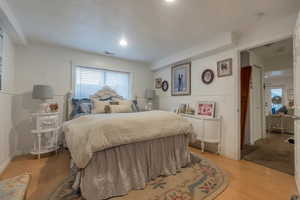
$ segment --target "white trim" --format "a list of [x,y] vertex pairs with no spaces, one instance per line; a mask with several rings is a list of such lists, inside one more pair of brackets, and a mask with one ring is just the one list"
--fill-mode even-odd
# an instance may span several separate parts
[[4,30],[9,31],[8,34],[13,38],[15,42],[25,45],[27,44],[27,41],[25,36],[17,19],[13,13],[11,9],[6,0],[0,0],[0,17],[3,24],[3,26]]
[[6,159],[1,163],[0,164],[0,173],[1,175],[3,171],[4,173],[4,171],[7,167],[11,161],[11,158],[10,157]]
[[238,138],[239,138],[237,142],[237,156],[240,161],[241,157],[241,147],[240,149],[241,144],[240,137],[241,137],[240,124],[241,123],[240,118],[240,110],[241,106],[240,101],[240,88],[241,80],[240,82],[241,64],[240,55],[242,51],[246,51],[255,48],[260,47],[267,44],[272,43],[278,42],[292,37],[294,36],[291,34],[284,34],[284,35],[270,39],[269,39],[255,43],[253,43],[250,45],[245,45],[237,48],[238,62],[238,67],[237,65],[238,71],[237,76],[236,83],[238,87],[237,91],[237,95],[236,100],[237,98],[237,104],[236,102],[238,112],[237,119],[238,119],[237,122],[238,123],[236,127],[237,128]]

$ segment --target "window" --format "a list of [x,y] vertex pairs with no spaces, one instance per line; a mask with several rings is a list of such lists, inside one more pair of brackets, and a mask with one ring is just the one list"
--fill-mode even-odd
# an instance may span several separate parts
[[[272,88],[271,90],[272,106],[272,113],[275,114],[283,105],[283,89],[281,88]],[[276,97],[278,98],[279,96],[280,101],[276,102],[273,101],[273,98]]]
[[87,67],[75,66],[75,98],[88,98],[99,90],[104,86],[108,86],[115,90],[119,95],[127,99],[130,97],[129,78],[130,74],[125,72],[120,72],[100,69]]

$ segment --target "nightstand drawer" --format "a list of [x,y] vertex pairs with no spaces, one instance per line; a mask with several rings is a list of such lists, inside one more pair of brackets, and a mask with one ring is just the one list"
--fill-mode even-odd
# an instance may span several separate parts
[[49,116],[40,116],[35,118],[37,119],[33,119],[34,123],[35,123],[34,125],[36,130],[40,130],[51,129],[59,126],[59,116],[57,115],[53,115]]

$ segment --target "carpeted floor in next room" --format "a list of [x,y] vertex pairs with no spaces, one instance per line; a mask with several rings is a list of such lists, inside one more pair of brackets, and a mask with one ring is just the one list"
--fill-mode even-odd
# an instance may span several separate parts
[[291,135],[276,133],[269,133],[266,139],[262,139],[257,141],[254,146],[248,147],[251,151],[244,153],[243,159],[274,169],[294,176],[294,144],[287,143],[287,139],[292,136]]
[[[287,174],[246,161],[237,161],[225,158],[214,154],[206,153],[201,153],[200,150],[192,148],[191,150],[197,154],[205,157],[212,161],[225,171],[229,175],[230,183],[226,190],[217,197],[216,200],[263,200],[267,199],[278,200],[282,200],[289,199],[291,195],[296,194],[296,186],[294,181],[294,177]],[[69,174],[69,154],[65,152],[60,154],[57,156],[53,155],[37,160],[30,156],[23,156],[15,158],[9,165],[7,169],[0,176],[0,180],[27,172],[32,173],[32,180],[27,195],[27,200],[48,200],[48,198],[65,179]]]

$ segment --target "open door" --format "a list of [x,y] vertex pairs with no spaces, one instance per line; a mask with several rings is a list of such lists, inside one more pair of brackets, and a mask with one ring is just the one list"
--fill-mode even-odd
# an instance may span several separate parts
[[241,110],[241,149],[243,149],[245,142],[245,134],[246,118],[248,110],[249,96],[250,85],[251,71],[252,68],[250,67],[243,67],[241,70]]
[[295,112],[295,116],[296,114],[295,123],[295,167],[296,171],[295,172],[295,176],[298,188],[298,191],[300,191],[300,122],[299,118],[300,114],[300,15],[299,15],[296,26],[295,30],[294,39],[294,84]]

